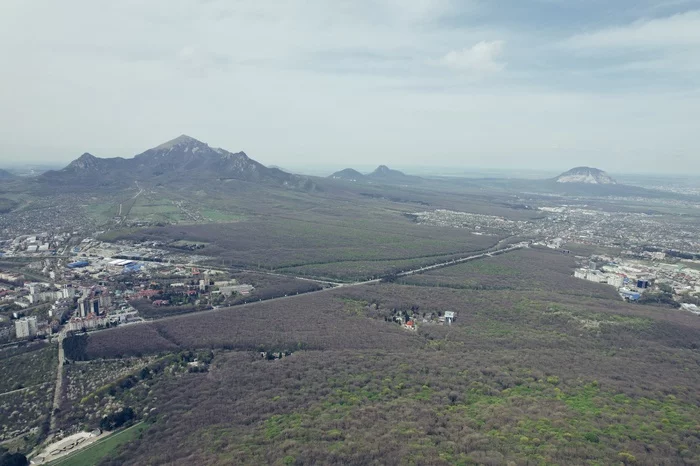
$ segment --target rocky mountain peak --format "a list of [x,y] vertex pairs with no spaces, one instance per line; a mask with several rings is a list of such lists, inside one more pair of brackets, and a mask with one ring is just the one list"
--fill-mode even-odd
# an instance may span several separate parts
[[99,167],[101,159],[87,152],[85,152],[78,158],[72,162],[68,165],[67,169],[78,170],[93,170]]
[[162,151],[173,152],[171,151],[196,152],[201,149],[210,148],[207,144],[187,135],[184,134],[153,148],[151,151],[164,152]]

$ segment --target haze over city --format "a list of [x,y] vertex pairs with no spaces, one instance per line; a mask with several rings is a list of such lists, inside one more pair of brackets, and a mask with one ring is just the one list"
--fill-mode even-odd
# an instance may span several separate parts
[[700,172],[700,142],[696,136],[700,110],[700,2],[696,1],[478,1],[423,0],[370,2],[282,1],[256,2],[201,1],[101,2],[78,0],[69,2],[6,0],[0,8],[0,50],[4,59],[0,103],[0,164],[39,163],[66,164],[87,150],[100,157],[129,157],[183,132],[230,151],[243,150],[261,162],[284,167],[374,165],[426,166],[426,162],[445,167],[502,167],[560,171],[578,165],[598,166],[612,172]]

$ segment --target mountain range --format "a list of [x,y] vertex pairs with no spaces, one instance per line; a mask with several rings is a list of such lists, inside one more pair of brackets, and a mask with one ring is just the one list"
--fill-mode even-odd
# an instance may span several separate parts
[[250,158],[243,152],[232,153],[220,148],[214,148],[189,136],[183,135],[146,151],[131,158],[100,158],[86,152],[61,170],[49,171],[39,176],[38,180],[58,184],[69,184],[78,183],[84,186],[97,186],[131,184],[135,181],[169,182],[181,180],[205,179],[222,181],[235,180],[284,186],[292,188],[310,189],[314,186],[310,179],[288,173],[276,168],[269,168]]

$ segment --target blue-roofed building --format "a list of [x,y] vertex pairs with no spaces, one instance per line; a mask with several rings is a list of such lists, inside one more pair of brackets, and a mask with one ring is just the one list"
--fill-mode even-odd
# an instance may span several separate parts
[[123,273],[134,273],[138,272],[143,268],[143,264],[136,263],[132,263],[124,266],[123,271]]
[[636,301],[640,299],[641,298],[641,294],[637,292],[635,292],[624,290],[620,290],[620,294],[623,298],[628,300],[631,301]]
[[72,269],[85,267],[89,265],[89,262],[87,261],[76,261],[78,262],[74,262],[67,265],[67,267]]

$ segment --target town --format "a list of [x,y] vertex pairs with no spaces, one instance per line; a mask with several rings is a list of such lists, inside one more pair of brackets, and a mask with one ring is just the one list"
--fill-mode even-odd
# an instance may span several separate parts
[[622,299],[633,302],[668,305],[700,316],[700,261],[673,258],[662,252],[646,252],[639,254],[629,251],[623,251],[620,257],[614,257],[602,255],[594,255],[583,261],[582,267],[576,270],[574,277],[615,287],[618,291]]
[[[233,298],[249,296],[254,289],[252,285],[239,282],[224,271],[200,266],[196,263],[205,258],[169,253],[152,247],[116,246],[89,238],[78,241],[79,246],[71,246],[69,250],[64,246],[72,236],[40,234],[20,236],[4,242],[3,267],[0,271],[0,343],[18,340],[51,338],[62,333],[90,331],[142,322],[162,315],[211,309],[231,303]],[[138,256],[141,260],[125,259]]]

